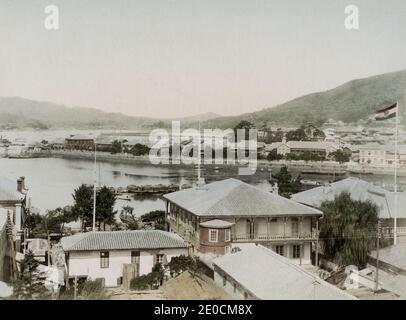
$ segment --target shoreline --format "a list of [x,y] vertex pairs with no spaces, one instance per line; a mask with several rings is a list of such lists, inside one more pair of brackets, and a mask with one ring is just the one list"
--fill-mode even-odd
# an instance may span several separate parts
[[[276,161],[261,160],[257,160],[257,172],[266,169],[271,172],[275,168],[279,168],[285,165],[290,168],[300,171],[304,174],[346,175],[351,174],[376,175],[384,175],[390,176],[394,174],[394,168],[364,167],[348,163],[342,164],[332,161],[313,162],[280,160]],[[19,156],[10,157],[10,159],[24,159],[47,158],[56,158],[94,161],[94,153],[89,151],[61,151],[51,150],[53,151],[32,152]],[[130,164],[153,165],[148,156],[135,156],[128,154],[112,154],[100,151],[97,155],[97,160],[101,162]],[[237,169],[241,166],[237,164],[229,164],[225,163],[221,164],[210,163],[201,165],[213,169]],[[155,166],[168,167],[179,169],[187,169],[194,168],[197,164],[173,163],[166,164],[161,162]],[[406,168],[398,168],[397,176],[401,177],[406,177]]]

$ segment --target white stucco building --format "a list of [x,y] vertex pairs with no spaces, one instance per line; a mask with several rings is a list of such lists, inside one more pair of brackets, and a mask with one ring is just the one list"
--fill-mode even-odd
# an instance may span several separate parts
[[[392,145],[383,145],[375,143],[368,144],[359,146],[359,161],[361,165],[373,167],[384,168],[394,168],[395,160],[395,147]],[[399,145],[397,157],[398,167],[406,167],[406,147],[403,145]]]
[[187,245],[182,238],[175,234],[158,230],[136,230],[130,231],[88,232],[62,238],[61,241],[62,248],[65,253],[65,257],[67,272],[67,278],[71,278],[75,277],[95,280],[101,277],[105,282],[105,286],[110,287],[118,286],[122,283],[124,264],[135,264],[137,272],[136,276],[147,274],[151,272],[154,265],[158,262],[164,264],[169,263],[173,256],[188,255],[188,249]]

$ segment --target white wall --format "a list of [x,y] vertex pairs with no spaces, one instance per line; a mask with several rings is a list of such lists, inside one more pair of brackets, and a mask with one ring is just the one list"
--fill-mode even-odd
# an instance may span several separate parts
[[[69,277],[78,276],[87,276],[93,280],[97,278],[105,278],[105,286],[112,287],[117,286],[117,279],[123,275],[123,264],[127,264],[131,263],[131,250],[111,250],[109,253],[109,268],[100,268],[100,251],[83,251],[79,252],[73,251],[69,253],[69,262],[68,267],[69,273]],[[165,254],[169,263],[173,256],[185,255],[189,254],[187,248],[173,248],[175,249],[152,250],[140,252],[139,274],[141,275],[150,273],[153,267],[154,255],[159,254]]]

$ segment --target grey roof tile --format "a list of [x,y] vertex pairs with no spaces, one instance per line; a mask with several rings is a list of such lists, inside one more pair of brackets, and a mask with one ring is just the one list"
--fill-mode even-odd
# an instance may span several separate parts
[[188,246],[181,237],[173,233],[159,230],[134,230],[130,231],[118,231],[92,232],[82,233],[71,236],[65,237],[61,239],[61,244],[64,251],[77,251],[110,250],[141,249],[177,248],[184,248]]
[[211,183],[199,188],[192,188],[170,193],[163,197],[186,210],[197,215],[204,216],[248,216],[252,215],[263,216],[310,215],[321,215],[322,213],[318,210],[301,204],[272,193],[265,191],[236,179],[228,179]]
[[[324,201],[333,201],[335,197],[344,192],[348,192],[352,199],[363,201],[370,200],[378,206],[379,212],[379,217],[383,219],[393,218],[396,211],[396,194],[374,185],[366,181],[356,178],[350,177],[334,183],[328,186],[322,186],[311,189],[292,195],[292,199],[298,202],[314,207],[319,208]],[[397,202],[397,218],[406,218],[406,212],[402,208],[406,208],[406,197],[402,194],[398,193]]]
[[213,260],[213,264],[221,269],[253,294],[259,299],[270,300],[349,300],[357,299],[344,291],[330,284],[296,265],[288,259],[277,254],[270,249],[252,244],[252,245],[243,247],[239,252],[222,256]]

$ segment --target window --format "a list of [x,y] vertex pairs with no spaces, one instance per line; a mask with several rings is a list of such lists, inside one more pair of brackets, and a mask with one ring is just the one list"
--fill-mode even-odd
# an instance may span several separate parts
[[138,251],[131,251],[131,263],[134,264],[139,264],[140,260],[140,252]]
[[275,248],[276,253],[282,256],[284,256],[284,246],[282,245],[277,245]]
[[293,236],[297,237],[299,233],[299,223],[297,218],[293,218],[292,221],[292,226],[291,224],[292,232],[292,236]]
[[209,230],[209,242],[217,242],[218,240],[218,230]]
[[227,281],[226,277],[223,277],[223,286],[226,286]]
[[236,283],[233,283],[233,291],[235,294],[237,290],[237,286]]
[[163,254],[157,254],[156,257],[156,263],[158,263],[163,264],[163,260],[164,256]]
[[225,231],[225,242],[227,242],[231,241],[231,230],[227,229]]
[[301,256],[301,246],[299,245],[293,245],[292,248],[293,249],[292,256],[295,259],[300,258]]
[[109,252],[100,252],[100,268],[109,268]]

